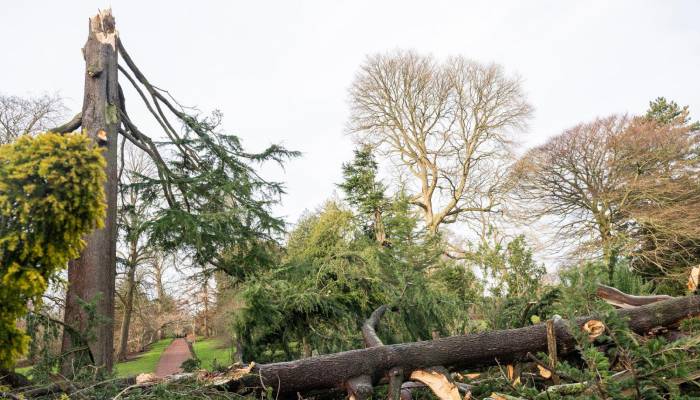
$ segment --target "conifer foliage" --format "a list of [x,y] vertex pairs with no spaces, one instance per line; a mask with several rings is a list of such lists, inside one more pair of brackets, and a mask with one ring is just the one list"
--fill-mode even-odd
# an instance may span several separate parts
[[380,244],[386,240],[386,234],[382,218],[382,213],[388,204],[385,194],[386,187],[377,180],[378,164],[375,159],[370,146],[366,145],[354,151],[355,156],[352,162],[343,164],[343,173],[345,181],[338,186],[345,192],[348,203],[356,208],[364,224],[363,228],[370,236],[375,238]]
[[247,267],[268,262],[269,245],[284,228],[284,222],[272,214],[271,208],[284,192],[283,183],[266,180],[258,174],[255,167],[268,161],[280,164],[301,154],[278,145],[272,145],[258,153],[246,151],[238,137],[224,132],[221,126],[223,115],[219,110],[207,116],[192,108],[181,106],[168,92],[154,86],[136,65],[119,40],[119,51],[127,66],[118,69],[139,94],[144,104],[161,127],[166,139],[156,142],[139,129],[123,107],[120,111],[124,129],[120,129],[120,134],[138,148],[146,153],[157,169],[157,178],[144,178],[143,185],[148,193],[166,200],[154,215],[150,228],[151,238],[166,251],[186,251],[198,265],[223,271],[233,276],[242,277]]
[[467,311],[476,294],[473,274],[454,261],[443,257],[446,245],[439,236],[427,234],[420,224],[418,215],[411,209],[407,195],[401,189],[395,195],[386,195],[386,188],[377,176],[377,164],[369,147],[363,147],[355,151],[354,159],[343,166],[344,181],[339,185],[346,193],[346,202],[331,200],[318,210],[303,217],[290,233],[283,253],[274,268],[252,276],[237,289],[242,309],[233,319],[233,329],[240,342],[246,360],[264,361],[290,359],[362,347],[361,324],[380,305],[388,305],[394,310],[382,319],[379,335],[386,344],[427,339],[437,335],[461,333],[466,328]]
[[53,274],[66,267],[68,261],[77,257],[84,244],[81,237],[100,225],[105,212],[103,182],[105,178],[104,163],[100,148],[92,144],[89,138],[82,134],[61,135],[54,133],[45,133],[35,137],[25,136],[12,143],[0,146],[0,342],[4,343],[0,348],[0,368],[9,368],[15,359],[27,350],[29,338],[24,332],[16,327],[16,320],[26,314],[28,302],[39,302]]

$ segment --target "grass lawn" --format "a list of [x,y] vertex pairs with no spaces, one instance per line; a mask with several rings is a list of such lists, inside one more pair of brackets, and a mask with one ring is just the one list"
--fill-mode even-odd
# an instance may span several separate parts
[[[156,366],[161,354],[168,346],[172,342],[171,338],[158,341],[149,346],[148,350],[143,353],[136,358],[128,361],[115,364],[114,369],[116,376],[121,377],[134,376],[143,373],[155,372]],[[21,368],[16,368],[15,371],[29,377],[31,374],[32,366],[29,366]]]
[[124,362],[118,363],[114,366],[114,371],[118,377],[134,376],[143,373],[151,373],[155,371],[157,363],[161,354],[168,346],[172,341],[171,337],[156,342],[149,346],[148,350],[140,355],[138,358]]
[[[117,377],[135,376],[141,373],[150,373],[155,372],[156,367],[162,352],[169,346],[173,339],[167,338],[156,342],[149,346],[148,350],[141,354],[135,359],[115,364],[114,371]],[[198,340],[193,345],[196,355],[202,361],[201,368],[212,369],[215,359],[218,364],[228,366],[231,362],[231,351],[227,348],[223,339],[217,338],[211,338]],[[17,368],[16,371],[25,375],[31,374],[32,366]]]
[[200,339],[198,338],[193,345],[193,348],[197,358],[201,360],[201,368],[211,370],[215,361],[220,365],[228,366],[232,363],[231,358],[231,349],[227,347],[223,339],[217,338]]

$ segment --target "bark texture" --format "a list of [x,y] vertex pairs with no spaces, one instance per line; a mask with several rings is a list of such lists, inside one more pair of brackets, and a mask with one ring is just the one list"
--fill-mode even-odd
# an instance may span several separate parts
[[[133,309],[133,305],[135,286],[136,263],[131,263],[127,272],[127,290],[124,302],[124,309],[120,331],[120,338],[119,347],[117,353],[117,357],[118,361],[126,360],[128,353],[128,349],[129,331]],[[134,249],[132,246],[132,255],[135,253]]]
[[[281,393],[290,393],[339,388],[351,378],[368,375],[375,384],[390,374],[392,368],[401,367],[407,377],[414,370],[440,365],[450,368],[472,368],[500,363],[505,364],[526,359],[528,353],[547,352],[546,324],[541,324],[523,328],[497,331],[478,334],[447,337],[429,341],[379,346],[314,357],[288,362],[257,365],[249,379],[238,379],[229,383],[232,389],[242,386],[258,387],[262,381],[267,386],[278,387]],[[631,309],[619,310],[620,315],[629,319],[629,326],[635,332],[643,334],[658,326],[671,326],[690,316],[700,315],[700,295],[667,300]],[[554,324],[558,354],[562,356],[575,351],[575,339],[568,330],[566,320],[557,320]],[[580,326],[591,318],[580,318],[575,323]]]
[[[69,263],[68,278],[69,284],[66,301],[65,322],[83,332],[88,331],[88,317],[81,306],[79,300],[87,302],[96,301],[96,309],[99,319],[92,329],[95,338],[89,341],[89,346],[97,366],[111,370],[113,363],[113,326],[116,262],[117,217],[117,131],[119,124],[119,103],[117,73],[117,34],[111,10],[104,10],[90,19],[88,40],[83,49],[86,64],[84,98],[81,123],[85,133],[104,149],[107,179],[104,186],[107,203],[107,212],[104,227],[96,230],[86,237],[86,247],[79,258]],[[73,359],[76,355],[74,349],[75,341],[66,330],[63,338],[62,349],[64,353],[71,352],[72,356],[65,361],[62,369],[65,374],[70,375]]]

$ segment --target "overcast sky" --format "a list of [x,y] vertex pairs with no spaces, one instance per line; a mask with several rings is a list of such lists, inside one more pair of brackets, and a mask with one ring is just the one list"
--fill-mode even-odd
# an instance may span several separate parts
[[[293,222],[304,209],[313,209],[332,195],[341,177],[341,164],[352,156],[352,142],[343,132],[348,116],[347,90],[365,55],[399,48],[412,49],[439,57],[461,55],[483,62],[499,62],[509,74],[519,74],[536,113],[527,132],[522,133],[523,148],[543,141],[570,126],[602,114],[643,112],[652,98],[664,96],[691,107],[694,117],[700,116],[700,23],[700,1],[483,1],[277,1],[111,1],[0,1],[0,34],[2,46],[0,68],[0,90],[3,94],[30,95],[59,92],[74,112],[81,108],[84,65],[80,50],[87,36],[88,19],[98,8],[112,6],[121,38],[133,58],[153,83],[169,90],[180,102],[207,110],[218,108],[224,112],[226,129],[240,136],[249,150],[259,150],[274,142],[305,153],[302,158],[289,163],[285,172],[270,171],[273,177],[286,181],[288,193],[279,211]],[[146,115],[134,109],[136,120],[146,120]]]

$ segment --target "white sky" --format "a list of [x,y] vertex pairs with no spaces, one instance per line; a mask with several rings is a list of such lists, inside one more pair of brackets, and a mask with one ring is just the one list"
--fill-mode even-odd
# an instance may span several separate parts
[[[691,107],[694,117],[700,117],[700,23],[700,1],[589,1],[583,2],[555,1],[298,1],[116,1],[111,2],[123,43],[152,82],[171,91],[183,104],[196,105],[203,110],[222,109],[227,130],[240,136],[249,150],[259,150],[274,142],[305,153],[303,157],[289,163],[284,173],[272,171],[274,178],[286,181],[288,193],[280,210],[293,223],[304,209],[312,209],[331,196],[341,178],[341,163],[351,158],[352,142],[343,133],[348,114],[347,89],[366,54],[400,48],[410,48],[439,57],[459,54],[483,62],[495,61],[524,79],[525,89],[536,111],[527,133],[522,136],[523,146],[538,143],[570,126],[593,117],[618,112],[642,113],[650,100],[660,95]],[[80,50],[86,39],[89,16],[110,3],[99,1],[26,1],[0,0],[0,34],[1,40],[0,93],[26,95],[59,92],[74,112],[81,108],[84,65]],[[127,107],[132,111],[137,101],[127,92]],[[145,114],[133,111],[136,121],[146,120]]]

